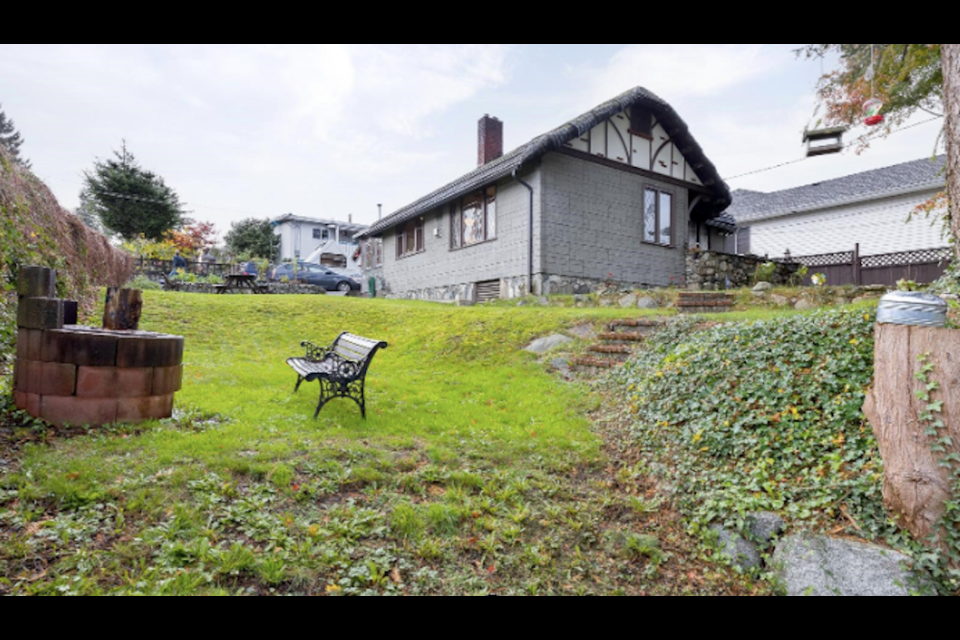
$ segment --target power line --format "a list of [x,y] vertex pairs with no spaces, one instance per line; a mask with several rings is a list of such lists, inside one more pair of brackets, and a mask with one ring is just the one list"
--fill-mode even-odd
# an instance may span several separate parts
[[[764,168],[723,179],[726,181],[730,181],[767,172],[813,159],[815,158],[805,157]],[[888,136],[912,129],[935,121],[943,119],[943,116],[939,116],[920,122],[912,124],[890,132]],[[863,142],[869,138],[869,134],[866,134],[843,146],[843,150],[853,147]]]

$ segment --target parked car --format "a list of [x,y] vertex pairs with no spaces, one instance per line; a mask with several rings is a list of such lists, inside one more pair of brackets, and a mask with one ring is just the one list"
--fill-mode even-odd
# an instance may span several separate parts
[[343,293],[361,291],[361,284],[353,278],[340,274],[320,265],[300,263],[295,270],[293,264],[283,264],[274,269],[270,275],[270,279],[274,281],[281,281],[285,278],[292,282],[297,281],[312,285],[321,287],[328,291],[337,291]]

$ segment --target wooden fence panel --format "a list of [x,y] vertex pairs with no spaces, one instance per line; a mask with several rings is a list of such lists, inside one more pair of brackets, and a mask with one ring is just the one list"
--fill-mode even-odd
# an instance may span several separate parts
[[794,260],[808,267],[809,273],[803,284],[810,285],[812,276],[818,272],[826,275],[828,285],[834,286],[853,285],[862,286],[879,285],[895,288],[898,281],[906,279],[922,284],[930,284],[944,275],[950,264],[953,256],[952,250],[948,248],[941,248],[862,257],[858,258],[858,251],[794,258]]

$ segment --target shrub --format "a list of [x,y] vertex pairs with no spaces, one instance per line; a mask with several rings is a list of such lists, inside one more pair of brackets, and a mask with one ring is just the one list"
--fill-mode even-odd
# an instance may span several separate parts
[[132,289],[137,289],[143,291],[153,291],[162,290],[162,286],[143,275],[139,275],[127,284],[126,287]]
[[881,494],[882,463],[872,431],[860,412],[873,374],[873,315],[846,311],[831,311],[751,324],[730,324],[699,332],[689,319],[680,320],[650,342],[648,349],[616,374],[628,392],[638,442],[647,454],[669,464],[672,482],[677,485],[680,506],[698,529],[716,521],[736,521],[749,511],[777,511],[795,521],[819,521],[826,526],[848,525],[847,515],[857,521],[867,538],[889,530]]
[[55,268],[58,272],[58,295],[79,301],[82,314],[89,315],[95,306],[97,290],[102,286],[120,286],[132,277],[133,261],[131,256],[111,246],[106,237],[87,227],[80,218],[62,209],[50,190],[30,172],[13,163],[7,151],[0,147],[0,371],[9,357],[16,327],[13,312],[16,302],[16,283],[21,266],[35,265]]

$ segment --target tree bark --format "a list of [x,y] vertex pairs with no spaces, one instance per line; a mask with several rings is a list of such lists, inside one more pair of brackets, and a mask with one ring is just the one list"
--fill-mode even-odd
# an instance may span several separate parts
[[944,79],[945,136],[948,156],[947,167],[947,188],[951,217],[951,230],[954,241],[954,250],[958,259],[960,259],[960,44],[942,44],[941,49]]
[[138,331],[142,310],[142,292],[138,290],[110,288],[107,292],[103,323],[103,328],[108,330],[129,331]]
[[[922,542],[936,531],[947,501],[952,498],[952,481],[950,471],[939,466],[943,456],[960,451],[960,331],[953,330],[887,325],[878,325],[876,339],[875,382],[866,399],[864,411],[874,430],[884,462],[884,501],[886,506],[897,515],[902,526]],[[920,419],[928,404],[917,397],[916,392],[926,390],[926,384],[915,378],[922,368],[920,357],[925,356],[935,369],[927,376],[940,384],[940,390],[932,392],[934,401],[944,401],[943,414],[936,414],[935,419],[942,419],[946,427],[941,436],[953,437],[954,446],[944,454],[933,453],[934,440],[926,433],[931,425]]]

